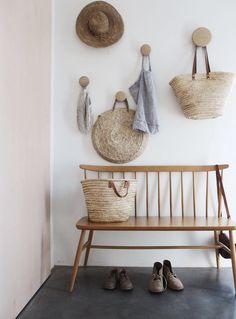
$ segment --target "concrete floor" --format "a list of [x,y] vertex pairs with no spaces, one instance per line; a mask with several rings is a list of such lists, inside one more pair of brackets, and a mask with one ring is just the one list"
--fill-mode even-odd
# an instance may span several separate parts
[[110,269],[106,267],[94,267],[80,268],[77,278],[78,282],[72,295],[67,290],[71,271],[71,267],[56,267],[51,276],[19,316],[18,319],[113,319],[124,319],[128,318],[137,319],[191,319],[232,319],[236,318],[236,300],[234,292],[232,274],[231,269],[223,268],[218,271],[213,268],[181,268],[175,269],[177,274],[182,280],[185,286],[185,291],[179,292],[167,291],[159,295],[150,294],[147,289],[151,268],[127,268],[129,274],[135,287],[132,292],[123,292],[118,289],[114,291],[106,291],[101,288],[104,279],[107,275]]

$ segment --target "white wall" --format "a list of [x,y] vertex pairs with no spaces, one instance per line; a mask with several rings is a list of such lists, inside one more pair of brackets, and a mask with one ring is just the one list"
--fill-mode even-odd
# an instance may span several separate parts
[[50,274],[50,194],[49,190],[50,144],[50,108],[51,18],[51,1],[45,0],[32,0],[16,1],[11,0],[7,1],[0,1],[0,49],[1,54],[0,63],[0,149],[0,239],[0,319],[13,319],[22,309]]
[[[139,48],[144,43],[149,43],[152,47],[151,59],[158,90],[160,133],[150,137],[149,143],[143,155],[133,162],[134,165],[163,164],[204,164],[229,163],[231,167],[225,176],[230,205],[232,212],[236,211],[234,191],[236,187],[236,150],[234,143],[236,134],[235,115],[236,91],[234,86],[224,117],[213,120],[198,121],[188,120],[182,114],[168,83],[175,75],[192,71],[193,47],[191,41],[191,32],[201,25],[207,27],[212,31],[213,39],[209,47],[209,53],[212,70],[219,70],[236,72],[236,21],[235,16],[236,4],[234,0],[223,1],[219,0],[184,0],[180,1],[168,0],[148,0],[144,1],[126,0],[112,0],[111,2],[119,11],[124,19],[125,33],[121,40],[113,46],[102,49],[95,49],[87,46],[78,39],[75,32],[75,23],[78,13],[89,1],[68,0],[57,0],[55,4],[54,65],[54,146],[53,198],[55,264],[72,264],[79,235],[74,226],[75,222],[86,213],[80,182],[82,175],[78,167],[79,163],[100,164],[109,164],[98,156],[92,146],[91,138],[78,132],[76,120],[76,107],[79,89],[78,78],[82,75],[88,75],[91,81],[90,90],[95,116],[112,107],[115,92],[121,89],[128,93],[128,88],[136,79],[140,69],[141,59]],[[214,256],[213,252],[191,251],[128,252],[124,251],[94,251],[91,255],[90,264],[103,265],[151,265],[154,261],[169,257],[174,260],[175,266],[214,266]],[[124,243],[151,243],[158,242],[166,244],[171,243],[184,243],[186,238],[189,242],[198,243],[212,239],[212,234],[189,234],[165,234],[105,233],[95,234],[95,242]],[[130,105],[134,104],[129,95]]]

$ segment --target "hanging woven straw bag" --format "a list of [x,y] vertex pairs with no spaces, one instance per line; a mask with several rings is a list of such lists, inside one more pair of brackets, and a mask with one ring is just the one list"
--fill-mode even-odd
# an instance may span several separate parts
[[125,180],[121,179],[105,180],[107,179],[88,179],[81,181],[85,198],[88,213],[88,217],[91,222],[120,222],[128,220],[130,215],[133,214],[135,205],[136,183],[137,181],[134,179]]
[[148,134],[140,131],[136,131],[132,129],[133,121],[134,121],[135,111],[129,108],[128,100],[126,98],[121,102],[125,102],[126,108],[115,109],[117,103],[122,101],[115,99],[114,105],[112,110],[107,111],[101,114],[97,119],[93,127],[92,134],[92,142],[94,147],[98,154],[106,160],[110,162],[117,163],[125,163],[129,162],[133,160],[142,154],[147,144],[148,140]]
[[207,48],[203,47],[205,59],[206,70],[206,74],[197,74],[197,46],[195,46],[195,52],[192,71],[192,75],[189,74],[176,76],[170,83],[171,86],[174,92],[186,118],[193,119],[209,119],[218,117],[223,115],[227,98],[230,93],[234,77],[234,73],[222,72],[211,72],[208,57]]

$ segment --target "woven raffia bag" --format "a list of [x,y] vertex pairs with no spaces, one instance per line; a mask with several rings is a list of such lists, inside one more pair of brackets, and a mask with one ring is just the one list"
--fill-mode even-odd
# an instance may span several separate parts
[[85,198],[88,213],[88,217],[91,222],[120,222],[128,220],[130,215],[134,212],[135,199],[136,189],[136,180],[132,179],[126,180],[118,180],[92,179],[89,179],[81,181]]
[[132,126],[134,121],[135,111],[129,108],[127,99],[125,99],[126,108],[115,109],[116,103],[120,101],[117,100],[116,99],[112,110],[107,111],[101,114],[96,121],[93,127],[92,134],[92,142],[94,147],[98,154],[106,160],[110,162],[117,163],[125,163],[129,162],[133,160],[143,153],[148,141],[148,134],[140,131],[133,130]]
[[234,73],[222,72],[211,72],[210,69],[209,61],[206,47],[203,47],[205,54],[206,74],[197,74],[197,47],[196,45],[193,64],[192,75],[189,74],[176,76],[170,83],[171,87],[172,87],[185,116],[190,119],[209,119],[218,117],[223,115],[226,101],[231,89],[234,77]]

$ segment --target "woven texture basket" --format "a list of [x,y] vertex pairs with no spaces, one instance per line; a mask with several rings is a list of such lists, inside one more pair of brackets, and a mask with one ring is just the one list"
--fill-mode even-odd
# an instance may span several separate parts
[[85,198],[88,213],[88,217],[91,222],[120,222],[128,220],[129,217],[134,211],[136,188],[137,181],[133,179],[125,180],[88,179],[81,181]]
[[234,77],[234,73],[220,72],[210,72],[210,68],[208,58],[207,51],[205,51],[205,58],[207,73],[205,74],[196,74],[196,49],[195,54],[192,75],[190,74],[176,76],[170,83],[170,84],[173,89],[179,103],[186,118],[193,119],[206,119],[215,118],[223,115],[226,102],[231,90]]
[[126,101],[127,105],[127,109],[123,108],[117,109],[113,105],[113,110],[107,111],[100,115],[95,123],[93,127],[92,134],[92,139],[93,145],[98,154],[106,160],[110,162],[119,163],[125,163],[129,162],[133,160],[143,153],[148,141],[148,134],[141,132],[133,130],[132,127],[134,119],[135,111],[130,109],[129,110],[127,99]]

